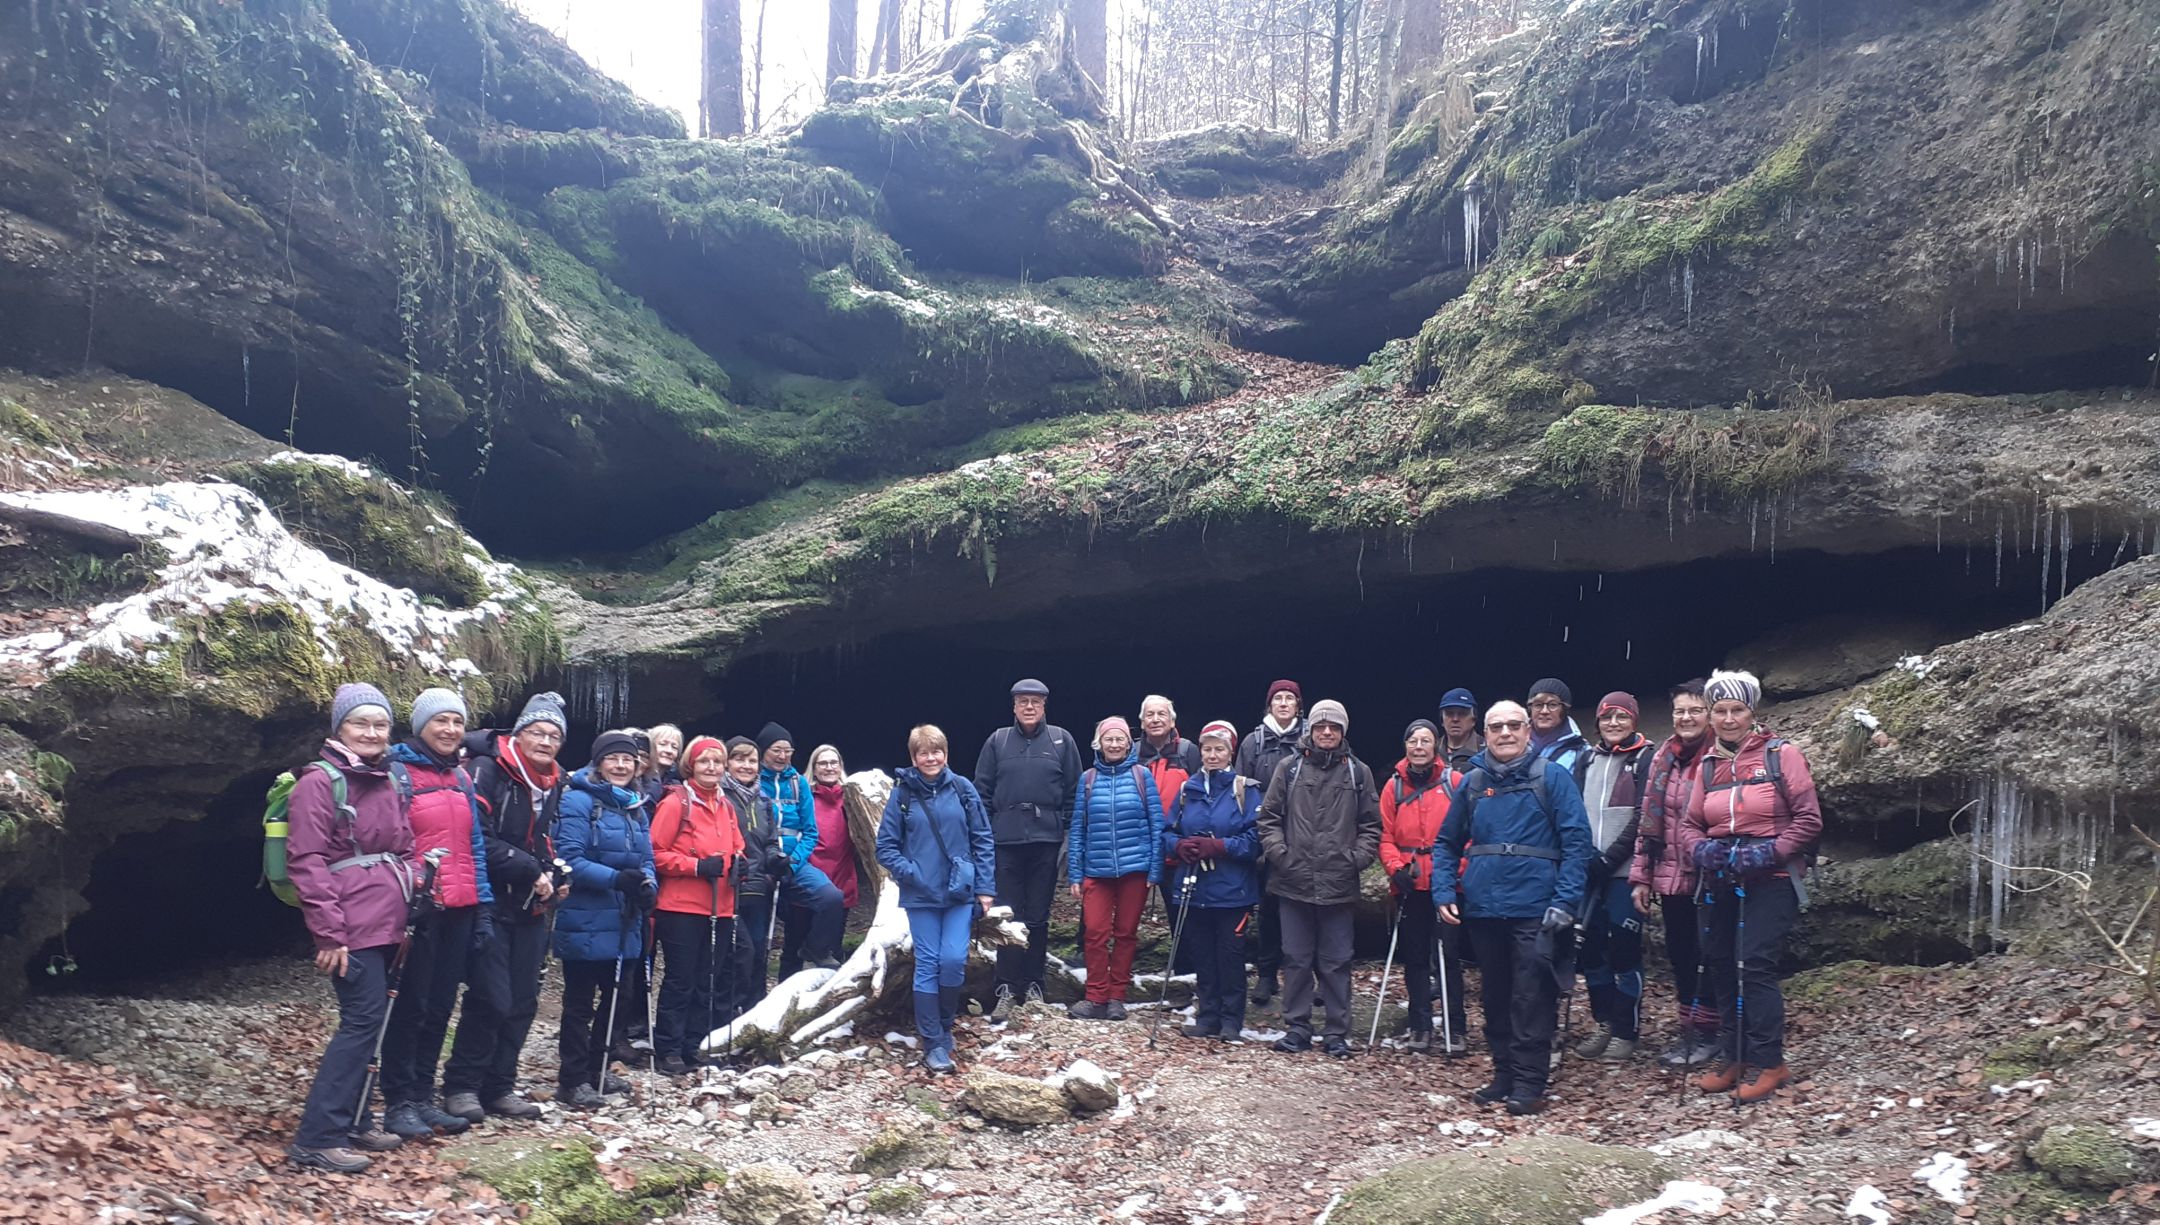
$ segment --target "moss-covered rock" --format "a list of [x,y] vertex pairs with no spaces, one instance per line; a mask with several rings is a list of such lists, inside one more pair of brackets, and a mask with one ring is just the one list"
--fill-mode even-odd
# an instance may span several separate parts
[[872,1213],[895,1217],[910,1216],[919,1211],[926,1198],[926,1192],[920,1185],[906,1182],[890,1182],[871,1187],[864,1195],[866,1205]]
[[396,484],[340,466],[293,454],[262,462],[237,466],[227,471],[233,480],[257,493],[294,535],[367,574],[459,607],[470,607],[492,594],[476,563],[473,543],[449,518]]
[[622,1225],[680,1213],[688,1195],[708,1183],[726,1183],[727,1175],[707,1160],[685,1151],[662,1149],[623,1158],[620,1164],[634,1175],[630,1188],[618,1191],[603,1174],[592,1149],[576,1139],[547,1141],[534,1138],[477,1136],[458,1139],[445,1149],[445,1157],[462,1166],[465,1175],[491,1186],[509,1200],[531,1206],[526,1220],[544,1225]]
[[1976,953],[1968,914],[1972,865],[1970,847],[1961,839],[1936,839],[1894,855],[1823,863],[1806,879],[1811,905],[1790,939],[1793,956],[1802,965],[1821,965],[1852,960],[1931,965],[1968,959]]
[[2057,1069],[2069,1066],[2101,1043],[2102,1039],[2097,1033],[2063,1026],[2050,1026],[2033,1029],[2001,1043],[1985,1052],[1983,1070],[1989,1083],[2006,1085],[2043,1076]]
[[1348,1225],[1574,1225],[1612,1205],[1652,1199],[1670,1175],[1659,1159],[1641,1150],[1599,1145],[1564,1137],[1532,1136],[1512,1139],[1491,1148],[1467,1150],[1407,1163],[1356,1184],[1346,1192],[1330,1219]]
[[741,1167],[731,1172],[726,1186],[722,1189],[717,1206],[721,1218],[733,1225],[819,1225],[824,1219],[824,1207],[803,1176],[788,1167],[771,1162]]
[[2036,1168],[2056,1184],[2070,1190],[2105,1193],[2138,1180],[2140,1164],[2129,1145],[2112,1131],[2096,1125],[2064,1123],[2050,1126],[2028,1146],[2027,1153]]
[[848,1167],[853,1171],[881,1177],[909,1169],[929,1168],[945,1164],[951,1153],[950,1139],[932,1126],[889,1123],[860,1148]]

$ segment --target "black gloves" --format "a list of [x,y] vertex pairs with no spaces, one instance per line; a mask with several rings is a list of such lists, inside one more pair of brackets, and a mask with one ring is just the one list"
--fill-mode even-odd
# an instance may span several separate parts
[[765,863],[767,874],[776,880],[792,877],[793,872],[792,863],[788,855],[783,851],[775,849],[768,853]]
[[646,879],[642,870],[634,868],[623,868],[615,873],[614,886],[617,891],[629,894],[639,890]]
[[696,874],[701,878],[712,880],[718,879],[727,873],[729,857],[724,855],[712,855],[699,859],[696,866]]
[[1393,873],[1390,879],[1398,892],[1405,895],[1415,891],[1417,871],[1415,861],[1407,862]]
[[1543,931],[1556,932],[1573,928],[1575,924],[1574,916],[1564,909],[1556,907],[1549,907],[1543,917],[1541,926]]
[[642,910],[650,911],[655,907],[657,900],[657,883],[640,875],[635,895],[638,907]]
[[471,951],[476,953],[485,951],[494,941],[496,937],[494,920],[491,908],[486,905],[477,906],[471,941]]

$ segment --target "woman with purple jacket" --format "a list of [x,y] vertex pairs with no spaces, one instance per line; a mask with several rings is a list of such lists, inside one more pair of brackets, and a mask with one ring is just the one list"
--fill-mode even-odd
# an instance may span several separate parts
[[288,872],[316,950],[315,965],[330,976],[339,1002],[339,1026],[324,1052],[287,1157],[294,1166],[337,1173],[360,1173],[371,1164],[365,1153],[394,1150],[401,1140],[374,1127],[371,1108],[361,1099],[375,1040],[385,1020],[392,963],[407,926],[414,832],[387,768],[393,721],[389,700],[372,684],[346,684],[337,689],[332,708],[332,736],[323,745],[320,759],[301,771],[289,797]]

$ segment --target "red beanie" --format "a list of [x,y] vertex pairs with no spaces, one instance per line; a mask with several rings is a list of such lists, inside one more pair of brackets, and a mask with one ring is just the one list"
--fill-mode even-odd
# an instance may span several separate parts
[[1621,691],[1615,691],[1604,696],[1600,701],[1598,707],[1598,713],[1601,717],[1607,710],[1618,709],[1628,713],[1631,717],[1640,719],[1639,701],[1632,695]]
[[1273,682],[1268,688],[1265,701],[1271,703],[1274,696],[1278,693],[1286,690],[1292,693],[1297,699],[1302,709],[1303,703],[1302,690],[1299,684],[1292,680],[1280,679]]

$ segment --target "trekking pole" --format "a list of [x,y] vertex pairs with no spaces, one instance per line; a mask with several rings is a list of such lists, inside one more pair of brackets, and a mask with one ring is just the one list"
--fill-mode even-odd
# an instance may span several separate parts
[[627,909],[621,915],[618,926],[618,953],[614,960],[614,976],[609,999],[609,1007],[601,1042],[602,1058],[595,1089],[604,1093],[606,1080],[613,1058],[614,1027],[623,987],[625,957],[620,950],[620,945],[629,930]]
[[424,910],[431,902],[439,864],[448,853],[448,848],[434,848],[423,854],[423,879],[408,904],[407,924],[386,976],[386,1008],[376,1034],[353,1116],[353,1127],[356,1133],[367,1113],[369,1101],[379,1074],[382,1055],[388,1028],[399,993],[401,976],[417,926]]
[[708,961],[708,997],[706,1037],[708,1041],[714,1028],[714,1002],[717,978],[717,962],[719,955],[717,940],[719,879],[715,876],[710,882],[712,895],[707,944],[705,954]]
[[1190,910],[1189,901],[1198,869],[1188,869],[1181,887],[1178,913],[1174,922],[1169,954],[1165,963],[1162,989],[1156,1014],[1151,1023],[1148,1046],[1152,1050],[1155,1046],[1163,1016],[1167,1009],[1167,997],[1184,925]]
[[1441,998],[1443,1042],[1443,1056],[1454,1056],[1451,1017],[1451,1005],[1448,986],[1447,972],[1448,968],[1445,929],[1442,930],[1438,944],[1439,964],[1439,986]]
[[1388,978],[1390,974],[1400,932],[1402,909],[1391,896],[1391,910],[1395,911],[1389,945],[1383,967],[1383,974],[1377,989],[1373,1020],[1368,1040],[1368,1049],[1375,1047],[1385,998]]
[[[1744,1069],[1745,1031],[1744,1001],[1745,995],[1745,889],[1744,880],[1736,871],[1734,879],[1734,892],[1736,913],[1735,952],[1736,975],[1734,991],[1735,1016],[1734,1055],[1733,1059],[1736,1077]],[[1736,1108],[1741,1104],[1736,1091],[1733,1101]]]

